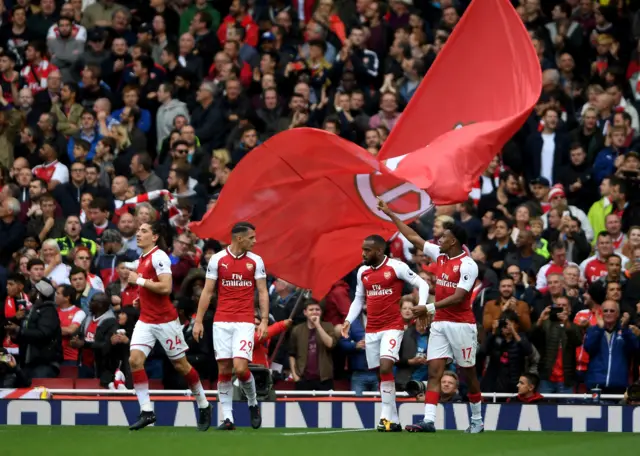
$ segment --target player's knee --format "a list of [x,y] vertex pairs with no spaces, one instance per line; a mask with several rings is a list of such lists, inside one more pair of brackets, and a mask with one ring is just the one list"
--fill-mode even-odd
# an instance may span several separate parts
[[139,370],[144,368],[144,363],[145,359],[144,355],[140,352],[136,350],[137,351],[133,351],[130,353],[129,362],[130,366],[133,372],[134,371]]
[[172,364],[178,373],[184,376],[185,375],[191,370],[191,366],[188,362],[185,356],[181,358],[175,360],[171,360]]
[[382,359],[380,363],[379,371],[381,375],[392,374],[393,372],[394,362],[390,360],[384,359]]

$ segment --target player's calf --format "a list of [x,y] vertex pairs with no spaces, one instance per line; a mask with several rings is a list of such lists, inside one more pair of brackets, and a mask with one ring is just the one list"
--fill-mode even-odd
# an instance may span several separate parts
[[393,373],[393,369],[394,361],[390,359],[380,359],[380,383],[381,401],[382,403],[380,421],[377,429],[381,432],[398,432],[402,430],[399,421],[396,402],[396,394],[395,379]]

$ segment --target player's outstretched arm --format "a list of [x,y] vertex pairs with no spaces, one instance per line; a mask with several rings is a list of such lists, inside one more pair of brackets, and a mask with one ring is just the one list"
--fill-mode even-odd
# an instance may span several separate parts
[[390,217],[391,221],[395,224],[401,234],[407,238],[415,248],[421,251],[425,250],[424,249],[425,241],[418,233],[403,222],[388,206],[383,200],[378,197],[378,209]]

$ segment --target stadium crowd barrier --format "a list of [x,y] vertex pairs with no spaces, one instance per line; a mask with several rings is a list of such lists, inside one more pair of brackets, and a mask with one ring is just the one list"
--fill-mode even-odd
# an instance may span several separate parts
[[[19,390],[2,392],[0,403],[0,425],[94,425],[125,426],[134,421],[140,411],[133,390],[49,390],[36,388],[20,396]],[[483,409],[486,430],[525,431],[618,432],[640,432],[640,406],[607,405],[594,402],[590,394],[564,395],[557,394],[545,396],[551,399],[568,399],[580,404],[550,404],[530,405],[493,403],[512,395],[497,393],[485,393]],[[363,397],[356,397],[352,391],[278,391],[278,401],[261,403],[264,428],[310,428],[365,429],[374,428],[381,406],[376,393],[370,393]],[[196,426],[196,407],[188,390],[152,390],[158,426]],[[438,405],[436,428],[446,430],[465,430],[469,423],[468,403]],[[406,424],[422,419],[424,405],[400,393],[398,408],[401,423]],[[247,406],[238,404],[234,410],[237,426],[250,426]],[[621,400],[621,395],[602,395],[600,400],[615,402]],[[214,409],[214,422],[219,419],[216,401],[212,402]],[[213,397],[217,391],[209,390],[206,395]]]

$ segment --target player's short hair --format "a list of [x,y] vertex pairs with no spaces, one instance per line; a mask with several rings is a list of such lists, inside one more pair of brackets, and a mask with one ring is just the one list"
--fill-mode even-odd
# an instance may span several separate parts
[[232,228],[231,233],[232,235],[243,234],[244,234],[250,230],[254,230],[255,232],[255,226],[248,222],[239,222],[235,224]]
[[371,242],[378,247],[380,247],[384,249],[386,247],[386,243],[385,239],[381,236],[376,234],[369,236],[365,238],[365,241],[369,241]]
[[521,375],[526,378],[529,383],[534,386],[534,391],[537,391],[540,380],[539,376],[533,373],[528,372]]
[[457,240],[461,247],[466,244],[467,240],[467,235],[465,229],[460,226],[454,223],[447,222],[443,223],[443,230],[449,230],[455,239]]

